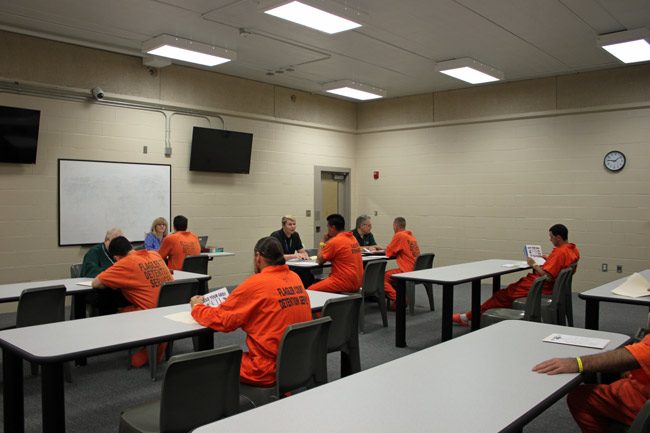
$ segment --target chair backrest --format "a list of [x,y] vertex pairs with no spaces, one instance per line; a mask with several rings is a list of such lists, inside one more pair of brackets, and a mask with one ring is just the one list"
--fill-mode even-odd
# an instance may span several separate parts
[[541,276],[534,281],[528,293],[527,299],[524,312],[523,320],[538,322],[541,322],[541,299],[543,283],[547,280],[547,276]]
[[571,278],[573,274],[573,270],[571,266],[566,268],[562,269],[556,278],[554,284],[550,307],[551,315],[551,323],[565,326],[567,317],[567,290],[570,297],[571,285]]
[[329,316],[288,326],[285,331],[280,344],[276,364],[276,395],[280,398],[287,392],[302,388],[311,388],[327,382],[327,371],[326,367],[327,357],[327,343],[329,327],[332,320]]
[[385,269],[387,264],[387,260],[373,260],[368,262],[364,270],[362,284],[362,288],[363,296],[377,295],[379,293],[383,292],[383,280]]
[[306,253],[311,257],[312,256],[314,256],[318,254],[318,248],[309,248],[311,249],[306,249]]
[[189,302],[191,297],[197,294],[199,289],[199,282],[195,279],[189,279],[191,280],[173,281],[166,282],[161,286],[158,301],[158,307],[162,307],[174,305],[184,304]]
[[208,271],[208,265],[209,257],[207,256],[200,255],[196,256],[186,256],[183,262],[182,270],[188,272],[196,273],[201,274],[207,275]]
[[435,255],[434,253],[423,253],[418,256],[415,263],[414,267],[414,271],[432,268]]
[[70,277],[73,278],[77,278],[81,277],[82,263],[78,263],[70,266]]
[[28,289],[23,290],[19,298],[16,317],[16,327],[25,327],[57,322],[65,320],[65,307],[66,287],[61,285]]
[[640,411],[637,415],[634,421],[627,432],[630,433],[650,433],[650,400],[647,400],[645,404],[642,407]]
[[198,427],[237,413],[239,409],[239,378],[242,350],[237,346],[228,346],[218,349],[189,353],[175,356],[171,358],[163,380],[160,407],[160,433],[187,432]]
[[332,322],[329,330],[328,343],[328,353],[340,350],[344,345],[358,346],[358,334],[359,318],[362,301],[362,296],[359,294],[352,294],[345,297],[330,299],[325,303],[321,312],[321,317],[332,317]]

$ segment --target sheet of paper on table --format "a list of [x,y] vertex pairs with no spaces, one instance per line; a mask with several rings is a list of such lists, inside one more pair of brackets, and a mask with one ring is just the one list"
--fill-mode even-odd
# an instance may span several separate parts
[[632,297],[636,298],[650,295],[650,292],[647,290],[650,288],[650,284],[641,274],[635,273],[628,277],[624,283],[612,290],[612,293],[624,296]]
[[88,281],[77,282],[76,285],[86,286],[88,287],[92,287],[92,280],[88,280]]
[[584,337],[572,335],[560,334],[554,333],[543,339],[544,342],[546,342],[576,346],[602,349],[606,347],[610,340],[605,339]]
[[189,324],[196,324],[198,323],[194,320],[189,311],[182,311],[184,312],[180,312],[171,314],[164,316],[167,319],[182,323]]

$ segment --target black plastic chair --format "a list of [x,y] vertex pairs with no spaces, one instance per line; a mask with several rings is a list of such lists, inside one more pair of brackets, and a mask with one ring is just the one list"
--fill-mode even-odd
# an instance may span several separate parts
[[[412,281],[406,281],[406,295],[409,302],[409,311],[412,316],[415,311],[415,288],[416,284],[423,284],[425,288],[428,298],[431,312],[435,310],[433,292],[433,284],[426,282],[416,283]],[[434,253],[424,253],[417,256],[413,271],[417,271],[432,268],[435,255]]]
[[167,433],[188,432],[198,427],[232,415],[239,412],[239,378],[242,350],[237,346],[230,346],[217,349],[174,356],[171,359],[163,380],[160,400],[128,409],[121,413],[119,433],[133,433],[156,432]]
[[382,319],[383,328],[388,326],[387,313],[387,303],[384,290],[384,276],[387,260],[373,260],[368,262],[364,270],[361,293],[363,297],[362,299],[361,312],[359,320],[361,333],[365,331],[365,301],[370,298],[378,303]]
[[322,317],[331,317],[332,321],[329,331],[328,344],[327,353],[341,351],[341,378],[361,371],[359,340],[359,316],[362,304],[362,296],[359,294],[353,294],[345,297],[331,299],[326,302],[321,312]]
[[210,258],[209,256],[198,255],[196,256],[186,256],[183,262],[182,271],[190,272],[199,274],[208,275],[208,262]]
[[[541,305],[542,321],[546,323],[561,325],[566,326],[568,321],[571,327],[573,322],[572,305],[568,302],[571,298],[572,286],[572,278],[574,271],[573,267],[568,267],[561,270],[554,282],[552,295],[542,295],[541,300]],[[524,310],[526,305],[527,297],[523,297],[513,301],[513,309]]]
[[77,278],[81,277],[82,263],[78,263],[70,266],[70,277],[73,278]]
[[[194,279],[179,281],[171,281],[163,283],[160,289],[157,307],[164,307],[189,303],[191,297],[197,294],[199,289],[199,281]],[[157,345],[147,345],[151,380],[156,381],[157,357]],[[169,358],[173,347],[173,341],[169,341],[166,350],[166,357]]]
[[276,362],[276,384],[270,387],[258,387],[242,383],[240,389],[242,409],[257,407],[284,397],[287,393],[299,390],[304,388],[308,389],[318,386],[327,382],[327,349],[329,328],[332,320],[329,316],[288,326],[285,331],[280,344]]
[[505,320],[524,320],[536,322],[541,322],[541,296],[543,284],[547,280],[547,276],[541,276],[534,281],[529,291],[525,307],[525,311],[511,308],[496,308],[485,311],[481,316],[481,324],[486,326],[492,324]]

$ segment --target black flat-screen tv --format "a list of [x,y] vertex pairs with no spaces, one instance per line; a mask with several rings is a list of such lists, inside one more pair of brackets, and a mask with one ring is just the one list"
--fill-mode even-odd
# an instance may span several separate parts
[[40,111],[28,109],[0,106],[0,162],[18,163],[25,164],[36,164],[37,145],[40,119]]
[[228,130],[194,127],[191,146],[190,165],[189,170],[194,171],[206,171],[232,173],[249,173],[252,147],[253,134]]

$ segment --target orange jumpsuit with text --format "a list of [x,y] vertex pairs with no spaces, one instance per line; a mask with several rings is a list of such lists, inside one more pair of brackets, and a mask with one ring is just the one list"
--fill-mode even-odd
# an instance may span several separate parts
[[321,251],[321,258],[332,263],[332,271],[329,277],[315,283],[309,287],[310,290],[339,293],[344,292],[358,292],[361,287],[363,276],[363,264],[360,246],[354,236],[351,232],[340,232],[328,241]]
[[173,280],[173,276],[157,251],[139,250],[130,253],[99,274],[97,278],[107,287],[121,291],[123,295],[132,305],[123,309],[122,311],[144,310],[145,309],[156,308],[161,285],[165,282]]
[[391,275],[399,273],[410,272],[414,270],[416,258],[420,255],[420,249],[417,240],[409,230],[401,230],[394,234],[393,238],[386,248],[385,255],[389,257],[395,257],[397,262],[398,268],[386,271],[384,277],[384,290],[387,298],[393,301],[396,301],[396,292],[391,283]]
[[191,232],[187,231],[179,231],[165,237],[162,242],[159,252],[163,259],[165,259],[170,270],[182,270],[183,262],[186,256],[200,255],[201,249],[200,244],[197,236]]
[[650,334],[640,342],[625,347],[634,357],[641,367],[631,371],[624,377],[608,385],[596,384],[585,384],[573,389],[567,397],[567,402],[573,416],[584,433],[605,433],[611,431],[610,421],[615,420],[628,426],[632,423],[644,404],[650,397]]
[[260,273],[253,275],[240,284],[221,305],[214,307],[198,304],[194,306],[191,313],[194,319],[202,325],[225,333],[240,328],[247,334],[246,343],[249,350],[243,354],[240,371],[240,378],[242,382],[258,386],[272,386],[276,381],[276,359],[281,339],[287,326],[296,323],[308,321],[312,319],[309,297],[298,275],[288,269],[288,265],[266,266]]
[[[516,282],[511,284],[504,289],[498,291],[481,305],[481,313],[489,309],[496,308],[510,308],[514,299],[526,297],[534,281],[541,276],[533,272],[531,272]],[[553,280],[557,277],[560,271],[578,260],[580,256],[579,251],[575,244],[571,243],[566,243],[554,248],[542,267],[543,270],[551,276]],[[543,294],[552,294],[554,281],[544,281],[543,290]],[[467,318],[471,320],[471,312],[467,312]]]

